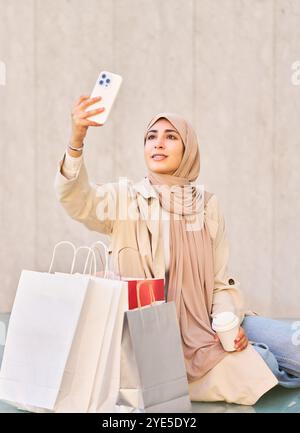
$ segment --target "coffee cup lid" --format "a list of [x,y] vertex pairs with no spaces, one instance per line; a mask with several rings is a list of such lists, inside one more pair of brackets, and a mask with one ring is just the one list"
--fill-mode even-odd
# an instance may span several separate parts
[[212,329],[216,331],[216,332],[220,332],[225,331],[231,329],[236,326],[238,325],[239,319],[234,313],[230,312],[224,312],[217,314],[213,319],[212,325]]

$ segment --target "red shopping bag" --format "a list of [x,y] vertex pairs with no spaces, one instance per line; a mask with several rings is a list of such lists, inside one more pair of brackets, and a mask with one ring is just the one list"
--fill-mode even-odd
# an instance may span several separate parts
[[158,278],[147,279],[127,278],[124,277],[123,280],[128,282],[128,299],[129,311],[138,307],[137,290],[137,283],[139,283],[140,291],[140,298],[141,306],[150,305],[151,303],[150,291],[149,288],[152,287],[153,293],[156,301],[165,301],[164,288],[164,279]]
[[139,254],[140,256],[140,252],[136,249],[131,247],[124,247],[119,250],[117,255],[118,259],[118,269],[120,278],[124,281],[128,282],[128,306],[129,310],[133,309],[138,308],[138,302],[137,287],[139,287],[140,301],[140,306],[142,307],[151,304],[151,297],[150,293],[152,288],[152,292],[155,298],[155,302],[165,302],[165,296],[164,290],[165,278],[152,278],[132,277],[122,276],[120,268],[120,264],[119,257],[121,251],[128,249],[133,250]]

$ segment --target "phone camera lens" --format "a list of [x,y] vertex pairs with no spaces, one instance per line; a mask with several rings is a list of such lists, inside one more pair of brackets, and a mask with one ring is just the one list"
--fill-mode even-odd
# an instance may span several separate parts
[[110,81],[110,79],[106,79],[106,82],[109,83]]
[[106,74],[102,74],[102,78],[106,78]]
[[101,86],[103,84],[103,80],[100,80],[99,83]]

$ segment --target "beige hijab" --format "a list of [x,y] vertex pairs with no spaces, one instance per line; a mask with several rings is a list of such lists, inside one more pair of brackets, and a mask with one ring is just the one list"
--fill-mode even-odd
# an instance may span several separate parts
[[[161,206],[170,213],[170,255],[169,284],[167,301],[175,301],[178,319],[180,327],[188,380],[192,382],[200,378],[227,355],[220,343],[214,340],[214,332],[211,327],[211,317],[214,282],[214,274],[212,242],[204,216],[201,220],[201,213],[204,203],[203,191],[199,192],[199,188],[191,183],[197,179],[200,169],[200,157],[196,133],[190,123],[175,113],[162,113],[156,115],[148,124],[145,131],[144,140],[146,140],[147,132],[159,118],[166,118],[179,133],[184,144],[184,152],[180,165],[172,175],[160,174],[148,170],[148,176],[149,180],[158,193]],[[200,228],[187,229],[192,220],[202,222]],[[167,189],[170,194],[165,194]]]

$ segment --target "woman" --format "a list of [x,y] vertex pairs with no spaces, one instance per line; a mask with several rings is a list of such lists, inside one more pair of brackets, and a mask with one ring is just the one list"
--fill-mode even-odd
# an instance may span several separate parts
[[[83,142],[89,126],[102,126],[86,119],[91,115],[102,112],[103,108],[86,112],[87,107],[101,99],[83,95],[75,104],[72,111],[72,132],[70,144],[58,166],[55,184],[58,199],[70,216],[92,230],[109,235],[111,240],[110,249],[114,271],[127,276],[156,277],[166,279],[166,301],[175,301],[181,333],[190,394],[192,401],[215,401],[220,400],[242,404],[254,404],[264,393],[277,384],[292,387],[300,386],[300,353],[292,344],[292,331],[287,322],[260,317],[256,313],[244,311],[238,281],[227,273],[228,255],[229,251],[224,219],[216,196],[192,183],[198,178],[200,167],[200,157],[196,134],[189,122],[174,113],[159,113],[147,125],[144,137],[144,156],[148,171],[147,176],[137,183],[129,181],[92,185],[89,181],[83,158]],[[211,320],[214,315],[224,311],[233,311],[239,316],[241,325],[235,342],[236,352],[225,352],[211,327]],[[276,342],[276,335],[272,329],[278,329],[286,345],[283,349]],[[134,249],[139,251],[141,257],[131,255]],[[120,252],[128,247],[127,253]],[[252,341],[249,345],[248,336]]]

